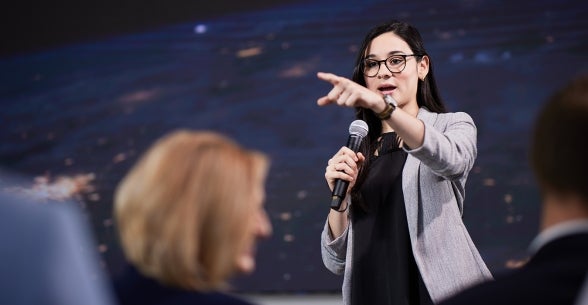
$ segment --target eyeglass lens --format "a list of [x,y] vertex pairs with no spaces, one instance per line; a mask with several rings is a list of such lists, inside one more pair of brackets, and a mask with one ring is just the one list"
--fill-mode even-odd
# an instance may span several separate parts
[[397,73],[402,72],[405,67],[406,63],[406,57],[399,55],[393,55],[384,60],[364,59],[364,67],[363,71],[366,76],[371,77],[375,76],[378,74],[381,64],[381,63],[385,63],[386,68],[392,73]]

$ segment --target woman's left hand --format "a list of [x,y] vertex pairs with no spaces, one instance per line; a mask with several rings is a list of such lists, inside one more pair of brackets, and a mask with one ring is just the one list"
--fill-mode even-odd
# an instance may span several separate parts
[[377,113],[381,112],[385,107],[385,103],[384,103],[381,95],[368,89],[364,86],[360,85],[349,79],[330,73],[318,72],[317,77],[332,84],[333,87],[326,96],[321,97],[317,101],[318,106],[322,106],[334,103],[341,106],[352,107],[360,107],[372,110]]

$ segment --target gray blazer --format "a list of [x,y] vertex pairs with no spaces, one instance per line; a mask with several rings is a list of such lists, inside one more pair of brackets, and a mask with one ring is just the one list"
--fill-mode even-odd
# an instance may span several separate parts
[[[407,150],[408,156],[402,172],[404,198],[406,209],[409,233],[414,257],[430,296],[435,303],[470,286],[479,282],[492,279],[492,275],[480,255],[462,221],[463,203],[465,196],[465,185],[468,174],[472,168],[477,154],[476,140],[477,136],[476,126],[469,115],[464,112],[436,114],[421,107],[417,117],[424,122],[425,130],[423,145],[417,149]],[[336,274],[344,274],[342,290],[344,304],[350,304],[350,286],[353,267],[345,261],[351,262],[353,257],[353,238],[351,221],[345,232],[339,237],[333,240],[327,220],[324,227],[321,238],[321,249],[323,262],[330,271]]]

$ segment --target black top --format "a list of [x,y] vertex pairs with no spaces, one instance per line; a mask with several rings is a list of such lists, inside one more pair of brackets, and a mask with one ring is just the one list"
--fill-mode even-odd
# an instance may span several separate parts
[[421,278],[413,256],[409,235],[402,186],[402,171],[408,154],[399,147],[397,138],[395,133],[385,133],[380,140],[378,154],[370,157],[369,170],[367,177],[361,187],[361,193],[366,211],[357,205],[353,205],[350,210],[353,227],[353,269],[351,283],[351,304],[368,304],[372,305],[389,304],[399,305],[406,304],[433,304]]
[[217,292],[209,292],[205,293],[166,286],[156,281],[141,274],[133,267],[129,266],[128,270],[119,278],[115,280],[114,285],[117,298],[120,305],[191,305],[195,304],[216,305],[253,305],[250,303],[228,294]]

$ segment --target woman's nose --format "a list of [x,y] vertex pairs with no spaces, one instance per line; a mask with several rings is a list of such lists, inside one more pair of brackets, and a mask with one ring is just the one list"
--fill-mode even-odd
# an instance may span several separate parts
[[[390,73],[385,67],[384,69],[380,69],[377,76],[378,79],[387,79],[391,77]],[[383,72],[381,71],[384,70]]]
[[272,226],[268,216],[265,210],[261,209],[258,214],[257,228],[256,232],[258,236],[263,237],[269,237],[272,233]]

